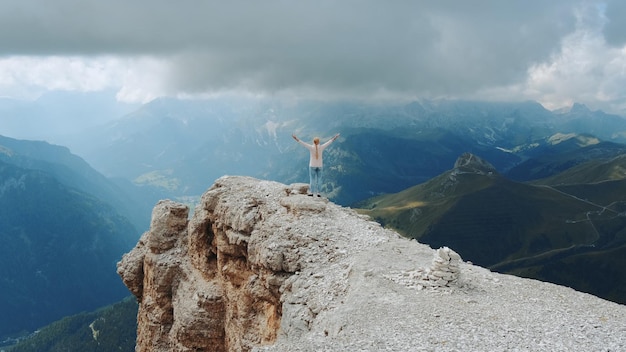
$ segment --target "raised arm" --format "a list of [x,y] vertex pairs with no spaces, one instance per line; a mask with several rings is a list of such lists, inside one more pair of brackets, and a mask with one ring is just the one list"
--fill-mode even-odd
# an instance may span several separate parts
[[338,132],[336,135],[335,135],[325,143],[322,145],[325,147],[327,146],[337,139],[340,135]]
[[304,146],[308,148],[312,148],[313,146],[309,144],[304,142],[298,138],[295,134],[292,134],[292,138],[293,137],[295,141]]

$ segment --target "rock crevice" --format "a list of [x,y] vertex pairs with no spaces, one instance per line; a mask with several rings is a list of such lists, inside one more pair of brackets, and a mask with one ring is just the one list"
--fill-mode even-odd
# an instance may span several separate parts
[[[228,190],[227,183],[217,182],[204,196],[192,219],[188,220],[189,209],[185,206],[169,200],[161,201],[154,207],[150,230],[144,234],[135,248],[123,257],[117,268],[124,282],[141,303],[138,318],[138,351],[187,351],[198,350],[215,351],[248,350],[253,346],[273,343],[279,331],[281,308],[279,288],[287,277],[297,269],[298,265],[284,255],[283,250],[288,244],[281,242],[267,243],[253,234],[256,224],[262,223],[261,214],[264,201],[261,197],[238,197],[236,192]],[[225,201],[226,194],[231,194],[233,199]]]

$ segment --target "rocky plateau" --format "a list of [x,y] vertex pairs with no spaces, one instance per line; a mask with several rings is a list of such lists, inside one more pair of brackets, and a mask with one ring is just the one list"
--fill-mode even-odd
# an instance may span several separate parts
[[339,206],[323,198],[307,197],[307,184],[288,185],[246,177],[225,176],[218,179],[206,192],[191,216],[188,206],[168,200],[161,201],[154,207],[150,229],[144,233],[134,249],[125,255],[118,264],[118,272],[139,303],[136,351],[537,351],[626,351],[626,307],[562,286],[496,273],[464,261],[451,247],[433,248],[405,238],[348,208]]

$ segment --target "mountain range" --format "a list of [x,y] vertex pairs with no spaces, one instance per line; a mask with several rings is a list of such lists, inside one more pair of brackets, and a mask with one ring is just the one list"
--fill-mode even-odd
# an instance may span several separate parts
[[124,203],[129,199],[109,181],[64,147],[54,146],[44,142],[22,141],[0,136],[0,239],[3,244],[0,248],[0,309],[3,313],[0,319],[0,342],[33,330],[68,315],[97,308],[118,301],[129,294],[115,273],[115,263],[123,253],[130,249],[140,235],[128,216],[120,211],[135,203]]
[[[323,140],[339,132],[343,136],[326,151],[326,194],[337,203],[347,205],[382,193],[394,193],[423,182],[446,171],[463,152],[471,152],[488,160],[503,174],[520,181],[546,177],[580,161],[575,148],[567,164],[552,166],[545,157],[556,150],[551,139],[572,135],[588,136],[604,143],[626,143],[626,121],[623,117],[590,110],[581,104],[574,104],[569,110],[549,111],[534,101],[503,103],[445,100],[424,100],[407,103],[386,103],[295,101],[243,98],[190,100],[159,98],[95,127],[88,126],[76,133],[57,135],[55,139],[88,162],[91,166],[129,192],[138,190],[127,183],[141,186],[142,194],[134,195],[149,209],[158,199],[171,198],[193,203],[214,180],[225,174],[241,174],[288,183],[308,181],[307,153],[290,138],[293,132],[305,141],[319,135]],[[55,111],[51,96],[30,108],[6,108],[9,113],[22,114],[6,121],[26,119],[29,111],[47,107]],[[85,110],[82,115],[126,110],[105,107],[104,98],[92,99],[92,110]],[[544,171],[533,163],[546,163]],[[143,228],[149,223],[144,215]]]
[[465,259],[492,270],[564,285],[622,304],[626,303],[626,237],[626,158],[622,155],[604,160],[595,160],[584,163],[549,178],[529,183],[513,181],[499,174],[490,163],[474,155],[467,153],[459,157],[453,168],[426,182],[397,193],[375,197],[358,204],[362,212],[405,235],[433,247],[448,246],[459,252]]
[[[244,175],[287,183],[308,182],[308,153],[290,138],[293,132],[306,141],[318,135],[324,140],[340,131],[342,137],[325,151],[325,195],[338,204],[366,209],[376,220],[422,242],[453,247],[467,260],[496,270],[571,286],[622,303],[623,263],[623,216],[619,197],[623,195],[619,160],[626,150],[626,119],[577,105],[566,111],[550,112],[536,102],[498,103],[455,101],[418,101],[407,104],[365,104],[358,102],[284,102],[251,99],[209,100],[156,99],[114,121],[64,137],[64,146],[0,137],[0,161],[3,165],[3,188],[27,193],[7,193],[2,207],[22,213],[0,224],[12,228],[5,231],[13,246],[6,261],[35,274],[42,264],[20,265],[17,257],[44,256],[57,266],[74,268],[104,258],[93,266],[109,267],[103,272],[89,274],[113,279],[115,272],[109,269],[149,225],[151,209],[158,199],[172,198],[192,206],[214,181],[224,175]],[[55,240],[43,252],[31,253],[25,243],[46,242],[32,234]],[[64,237],[55,237],[29,227],[31,221],[38,228],[58,228]],[[74,219],[65,221],[62,214],[73,214],[92,223],[78,227]],[[66,251],[79,248],[99,249],[104,255],[84,251],[88,258]],[[6,302],[18,302],[23,292],[10,287]],[[23,179],[55,187],[18,187]],[[24,325],[24,331],[39,327],[53,317]],[[584,268],[589,262],[605,268],[601,274]],[[29,228],[28,236],[16,236],[16,228]],[[110,295],[100,295],[120,299],[127,291],[122,290]],[[31,199],[29,207],[15,208],[22,200]],[[462,162],[469,154],[480,166]],[[76,283],[68,276],[59,282],[71,286]],[[48,218],[39,217],[42,211],[57,215]],[[89,307],[107,303],[101,297]],[[29,278],[7,272],[5,277]],[[24,287],[36,285],[24,279]],[[475,169],[466,173],[461,165]],[[75,313],[69,310],[57,317]],[[40,218],[51,223],[39,223]]]
[[82,158],[73,153],[65,146],[54,145],[43,141],[20,140],[0,135],[0,160],[20,168],[31,170],[39,170],[53,177],[61,183],[93,196],[109,204],[126,217],[139,229],[147,228],[152,207],[160,197],[160,194],[146,187],[138,187],[131,182],[120,178],[107,178],[97,171]]
[[[73,151],[106,176],[129,180],[138,185],[150,186],[164,197],[197,199],[212,181],[225,174],[240,174],[288,183],[308,181],[307,152],[291,139],[293,132],[306,142],[316,136],[324,140],[339,132],[342,137],[325,151],[326,195],[338,203],[346,205],[383,193],[393,193],[426,181],[446,171],[463,152],[471,152],[488,160],[502,173],[510,173],[512,179],[523,180],[546,177],[582,161],[578,146],[565,155],[558,149],[573,141],[555,144],[555,137],[573,135],[593,137],[604,146],[626,143],[626,120],[622,117],[588,109],[581,105],[574,105],[569,111],[551,112],[534,102],[496,103],[457,101],[422,101],[405,104],[367,104],[356,102],[298,102],[290,103],[268,100],[183,100],[162,98],[155,100],[124,116],[95,130],[66,139]],[[567,159],[567,164],[559,166],[546,159],[548,155]]]

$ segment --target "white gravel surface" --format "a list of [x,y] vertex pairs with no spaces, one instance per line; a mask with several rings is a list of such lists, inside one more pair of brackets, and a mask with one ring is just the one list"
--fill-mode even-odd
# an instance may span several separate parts
[[[255,351],[626,351],[626,307],[562,286],[501,274],[464,262],[460,264],[461,272],[458,284],[448,287],[426,288],[415,279],[420,271],[432,266],[435,250],[387,230],[357,214],[353,210],[335,205],[327,200],[293,194],[276,201],[290,209],[288,214],[279,215],[280,210],[271,210],[273,217],[267,216],[268,233],[298,234],[307,239],[295,251],[299,261],[306,263],[283,287],[283,314],[279,339],[274,345],[256,348]],[[284,189],[279,192],[269,192],[276,183],[262,182],[258,187],[271,198],[271,194],[284,194]],[[292,193],[299,189],[292,184]]]

